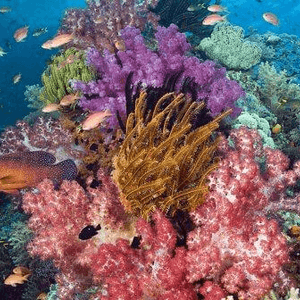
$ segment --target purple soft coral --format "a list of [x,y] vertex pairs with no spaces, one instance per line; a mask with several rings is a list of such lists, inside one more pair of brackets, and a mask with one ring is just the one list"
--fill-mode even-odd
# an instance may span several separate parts
[[[156,37],[158,44],[158,51],[152,51],[145,46],[143,38],[139,29],[129,26],[122,30],[122,38],[125,42],[126,50],[115,55],[105,51],[103,55],[93,48],[87,54],[87,63],[95,68],[100,75],[101,79],[87,83],[77,82],[73,82],[73,88],[81,90],[84,95],[80,102],[82,107],[95,111],[109,109],[115,116],[117,109],[123,117],[125,114],[125,86],[126,80],[130,72],[133,72],[132,83],[135,84],[141,82],[145,85],[161,86],[167,74],[172,74],[182,72],[181,76],[181,80],[186,77],[192,77],[197,85],[197,95],[199,99],[204,99],[213,116],[218,115],[224,108],[233,108],[233,117],[240,112],[239,108],[234,106],[234,102],[240,97],[245,94],[237,82],[229,80],[225,77],[226,69],[217,67],[215,63],[211,61],[201,62],[196,57],[186,56],[185,53],[191,48],[190,44],[186,41],[185,35],[177,31],[177,26],[173,24],[167,28],[158,27]],[[117,125],[117,117],[112,117],[109,121],[112,126]]]

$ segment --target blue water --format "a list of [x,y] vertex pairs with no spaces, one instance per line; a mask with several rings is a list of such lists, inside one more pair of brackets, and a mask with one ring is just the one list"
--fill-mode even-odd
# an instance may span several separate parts
[[[247,31],[250,26],[262,34],[268,31],[279,34],[280,33],[284,33],[300,35],[299,21],[300,13],[300,0],[262,0],[259,2],[256,0],[241,0],[237,1],[227,0],[223,0],[222,4],[227,7],[229,12],[228,19],[233,24],[243,27]],[[267,23],[262,19],[262,14],[267,11],[276,14],[280,21],[279,27],[277,27]]]
[[[4,14],[0,14],[0,46],[8,54],[0,58],[0,67],[1,71],[0,80],[0,121],[1,119],[0,130],[9,125],[13,125],[17,119],[21,119],[30,113],[30,109],[27,107],[28,103],[24,101],[24,94],[26,85],[41,84],[41,74],[47,66],[46,62],[50,59],[51,55],[55,54],[59,50],[46,50],[41,48],[41,44],[50,38],[55,35],[60,25],[60,21],[66,8],[77,7],[85,7],[85,0],[54,0],[50,1],[42,0],[38,1],[34,0],[16,0],[12,1],[1,1],[0,6],[9,6],[11,11]],[[25,25],[29,26],[29,34],[25,41],[17,43],[13,37],[14,31]],[[48,27],[48,32],[38,37],[33,37],[32,34],[36,28]],[[22,73],[22,78],[18,84],[13,84],[12,79],[17,73]]]
[[[30,113],[30,109],[27,106],[28,103],[24,101],[24,94],[26,85],[41,84],[40,78],[41,74],[46,67],[46,61],[59,50],[45,50],[40,47],[42,43],[51,37],[55,34],[60,25],[60,21],[66,8],[75,7],[85,7],[85,0],[71,0],[67,1],[59,0],[48,1],[44,0],[28,0],[24,1],[20,0],[11,1],[1,1],[1,6],[9,6],[12,10],[5,14],[0,14],[0,45],[8,54],[0,58],[0,67],[1,71],[0,82],[0,120],[1,118],[0,130],[9,125],[13,125],[17,119],[21,119]],[[229,14],[227,18],[233,24],[243,27],[246,33],[252,28],[262,34],[269,31],[276,33],[283,33],[294,34],[300,36],[300,29],[298,25],[300,10],[300,0],[294,0],[283,1],[279,0],[261,0],[262,2],[255,0],[225,0],[221,3],[228,8]],[[15,30],[25,25],[29,25],[29,34],[27,38],[24,42],[16,43],[13,38],[13,34]],[[262,18],[262,14],[268,10],[276,14],[280,20],[280,26],[276,27],[265,22]],[[36,28],[47,27],[49,32],[38,37],[33,37],[32,33]],[[13,76],[19,73],[23,74],[21,80],[17,85],[12,83]]]

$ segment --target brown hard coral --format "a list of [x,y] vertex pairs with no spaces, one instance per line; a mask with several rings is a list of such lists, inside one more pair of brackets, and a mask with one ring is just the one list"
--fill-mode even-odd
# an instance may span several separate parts
[[219,126],[221,119],[230,114],[230,110],[223,113],[206,124],[194,129],[192,123],[193,119],[204,109],[205,104],[194,101],[183,94],[167,93],[160,98],[152,110],[147,110],[146,103],[147,93],[143,90],[136,101],[134,111],[129,114],[126,124],[126,136],[118,154],[113,160],[114,166],[113,177],[121,192],[121,200],[126,209],[136,215],[148,219],[150,214],[158,207],[165,212],[169,211],[173,214],[177,209],[192,210],[198,205],[204,202],[205,196],[208,191],[206,180],[207,175],[216,167],[217,161],[215,154],[219,138],[212,138],[212,134]]

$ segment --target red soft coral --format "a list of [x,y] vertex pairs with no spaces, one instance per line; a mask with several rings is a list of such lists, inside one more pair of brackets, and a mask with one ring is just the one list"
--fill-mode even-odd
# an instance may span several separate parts
[[[210,192],[206,202],[190,215],[197,226],[188,236],[187,242],[188,246],[187,258],[188,280],[194,282],[201,279],[212,280],[222,286],[228,293],[237,293],[243,299],[259,299],[270,290],[277,279],[282,267],[288,260],[288,253],[289,249],[276,221],[267,219],[262,210],[269,204],[276,200],[276,195],[284,190],[289,184],[294,184],[297,176],[295,171],[286,171],[288,164],[288,160],[280,151],[262,148],[260,138],[255,130],[249,130],[243,127],[237,130],[233,130],[229,138],[235,146],[231,147],[225,138],[220,145],[220,149],[223,153],[223,158],[220,162],[218,169],[209,175]],[[266,158],[266,172],[261,174],[257,159]],[[288,175],[292,172],[292,180]]]

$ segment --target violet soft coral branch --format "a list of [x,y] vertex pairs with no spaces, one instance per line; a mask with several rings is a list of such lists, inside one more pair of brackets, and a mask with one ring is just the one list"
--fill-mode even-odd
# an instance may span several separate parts
[[[167,28],[158,26],[156,37],[158,41],[158,51],[152,51],[145,46],[143,38],[139,29],[128,26],[121,31],[121,36],[125,43],[126,51],[119,51],[116,55],[105,51],[103,55],[95,49],[89,50],[87,54],[87,63],[95,67],[100,77],[98,80],[87,83],[73,81],[72,85],[75,90],[81,90],[84,95],[80,101],[81,107],[96,111],[110,109],[115,116],[117,109],[121,115],[125,116],[125,85],[128,75],[133,71],[132,83],[136,84],[141,81],[145,85],[161,86],[167,74],[181,73],[180,80],[187,77],[192,77],[197,85],[196,91],[198,98],[206,101],[209,109],[214,117],[226,108],[233,108],[233,116],[237,115],[241,110],[233,105],[238,98],[245,95],[242,89],[237,82],[230,80],[225,77],[226,70],[217,66],[214,62],[210,61],[201,62],[195,57],[187,56],[187,52],[191,47],[186,40],[185,35],[178,32],[176,25],[173,24]],[[112,117],[109,121],[114,127],[117,123],[117,117]]]

